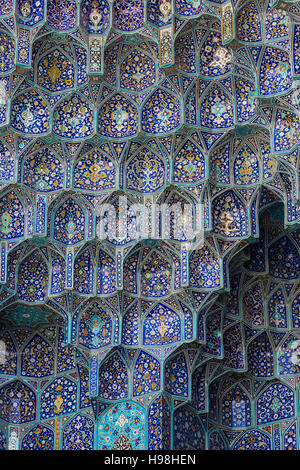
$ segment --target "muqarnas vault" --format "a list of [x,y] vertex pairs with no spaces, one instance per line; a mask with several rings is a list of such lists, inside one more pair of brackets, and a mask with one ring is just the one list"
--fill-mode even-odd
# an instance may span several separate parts
[[[0,448],[25,450],[106,449],[142,450],[231,449],[257,450],[299,449],[300,308],[299,149],[300,7],[296,1],[220,0],[0,0]],[[202,205],[203,245],[188,251],[186,237],[177,237],[175,228],[185,221],[173,218],[167,237],[160,236],[165,227],[158,219],[158,236],[138,239],[128,230],[125,237],[101,239],[101,208],[110,205],[125,228],[135,223],[135,206],[175,205],[192,207],[192,230],[197,221],[197,206]],[[127,217],[121,217],[120,198],[126,199]]]

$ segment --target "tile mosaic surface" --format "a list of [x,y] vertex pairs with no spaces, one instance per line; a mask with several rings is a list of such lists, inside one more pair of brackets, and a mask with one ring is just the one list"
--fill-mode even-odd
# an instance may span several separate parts
[[[300,4],[294,0],[232,0],[0,0],[0,449],[37,450],[168,450],[172,449],[253,450],[299,449],[300,313],[300,199],[299,110]],[[192,239],[201,232],[201,244]]]

